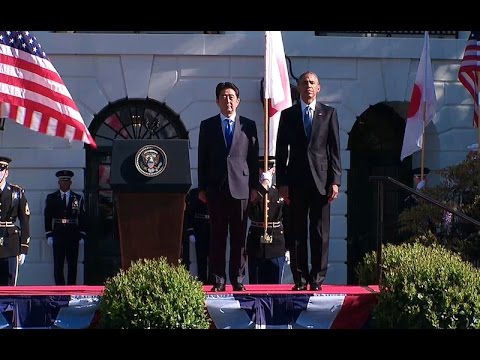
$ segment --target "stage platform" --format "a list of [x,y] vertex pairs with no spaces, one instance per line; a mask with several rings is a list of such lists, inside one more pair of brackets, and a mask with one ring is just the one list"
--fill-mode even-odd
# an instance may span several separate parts
[[207,309],[215,327],[222,329],[358,329],[367,328],[373,307],[377,300],[378,286],[367,286],[323,285],[321,291],[291,291],[293,284],[283,284],[279,285],[245,285],[246,292],[235,292],[228,284],[225,292],[210,292],[211,286],[205,286]]
[[[323,285],[321,291],[291,291],[292,284],[272,285],[247,285],[245,292],[234,292],[229,284],[224,292],[210,292],[211,286],[204,286],[206,307],[212,322],[212,329],[350,329],[359,329],[368,327],[372,309],[376,302],[379,286],[367,286]],[[7,329],[85,329],[98,327],[98,311],[104,286],[18,286],[16,287],[0,287],[0,328]]]

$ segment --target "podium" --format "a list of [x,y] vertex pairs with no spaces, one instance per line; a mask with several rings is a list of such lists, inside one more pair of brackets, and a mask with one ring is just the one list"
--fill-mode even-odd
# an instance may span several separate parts
[[117,220],[121,254],[122,269],[127,270],[132,261],[142,258],[157,258],[163,256],[172,264],[178,264],[181,256],[185,202],[186,195],[191,186],[191,181],[188,140],[184,139],[172,139],[168,140],[117,140],[113,141],[110,184],[113,190],[114,206],[114,212]]

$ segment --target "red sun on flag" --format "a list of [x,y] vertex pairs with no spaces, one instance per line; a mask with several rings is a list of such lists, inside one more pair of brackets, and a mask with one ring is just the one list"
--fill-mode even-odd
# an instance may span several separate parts
[[415,116],[418,112],[420,108],[421,99],[422,97],[422,93],[420,87],[416,84],[414,84],[410,104],[408,111],[408,118],[411,118]]

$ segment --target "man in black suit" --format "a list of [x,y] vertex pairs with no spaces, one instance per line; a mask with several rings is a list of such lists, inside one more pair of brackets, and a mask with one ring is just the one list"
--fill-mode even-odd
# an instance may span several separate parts
[[[293,290],[307,290],[307,283],[310,283],[310,290],[320,290],[326,275],[328,263],[330,220],[330,203],[338,197],[341,180],[340,144],[338,119],[336,109],[315,101],[320,89],[320,85],[317,75],[312,72],[305,72],[300,77],[297,86],[302,101],[281,112],[276,148],[277,172],[277,183],[281,195],[290,206],[294,245],[290,248],[292,273],[295,283]],[[308,269],[308,250],[307,243],[308,231],[310,236],[311,270]]]
[[[47,195],[44,216],[47,244],[53,247],[54,273],[55,285],[75,285],[77,277],[77,268],[79,244],[84,242],[86,235],[85,229],[86,223],[85,224],[86,217],[84,200],[82,196],[70,190],[72,179],[74,173],[69,170],[61,170],[56,173],[60,189]],[[65,282],[64,269],[65,258],[67,261],[67,282]]]
[[256,188],[259,178],[257,163],[259,149],[256,125],[254,121],[238,114],[237,110],[240,100],[238,87],[230,82],[221,82],[216,87],[216,102],[220,110],[219,114],[202,121],[200,125],[198,153],[198,177],[199,199],[207,204],[210,217],[211,232],[210,251],[210,273],[212,277],[213,291],[224,291],[226,276],[225,269],[226,261],[225,256],[228,232],[230,232],[229,278],[234,290],[239,291],[245,290],[243,283],[246,262],[245,251],[247,216],[246,210],[249,200],[253,202],[259,197]]
[[[9,174],[9,163],[13,160],[3,155],[0,159],[0,285],[4,286],[8,285],[15,286],[17,281],[18,270],[18,266],[23,264],[29,248],[30,236],[29,220],[30,218],[30,211],[24,191],[20,186],[9,183],[6,181]],[[20,227],[15,223],[19,219]]]

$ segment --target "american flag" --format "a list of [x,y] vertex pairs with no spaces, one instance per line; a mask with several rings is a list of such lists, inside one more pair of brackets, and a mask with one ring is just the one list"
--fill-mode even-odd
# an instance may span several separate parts
[[480,31],[472,31],[468,40],[464,53],[458,75],[460,81],[471,95],[474,101],[474,107],[473,126],[478,128],[478,118],[479,116],[478,111],[479,102],[478,95],[479,91],[478,87],[480,86],[478,77],[480,69],[480,46],[479,42],[480,36]]
[[90,134],[76,105],[62,79],[46,55],[42,47],[30,31],[0,31],[0,117],[9,118],[30,129],[47,135],[56,136],[70,140],[80,140],[96,149],[96,143]]

